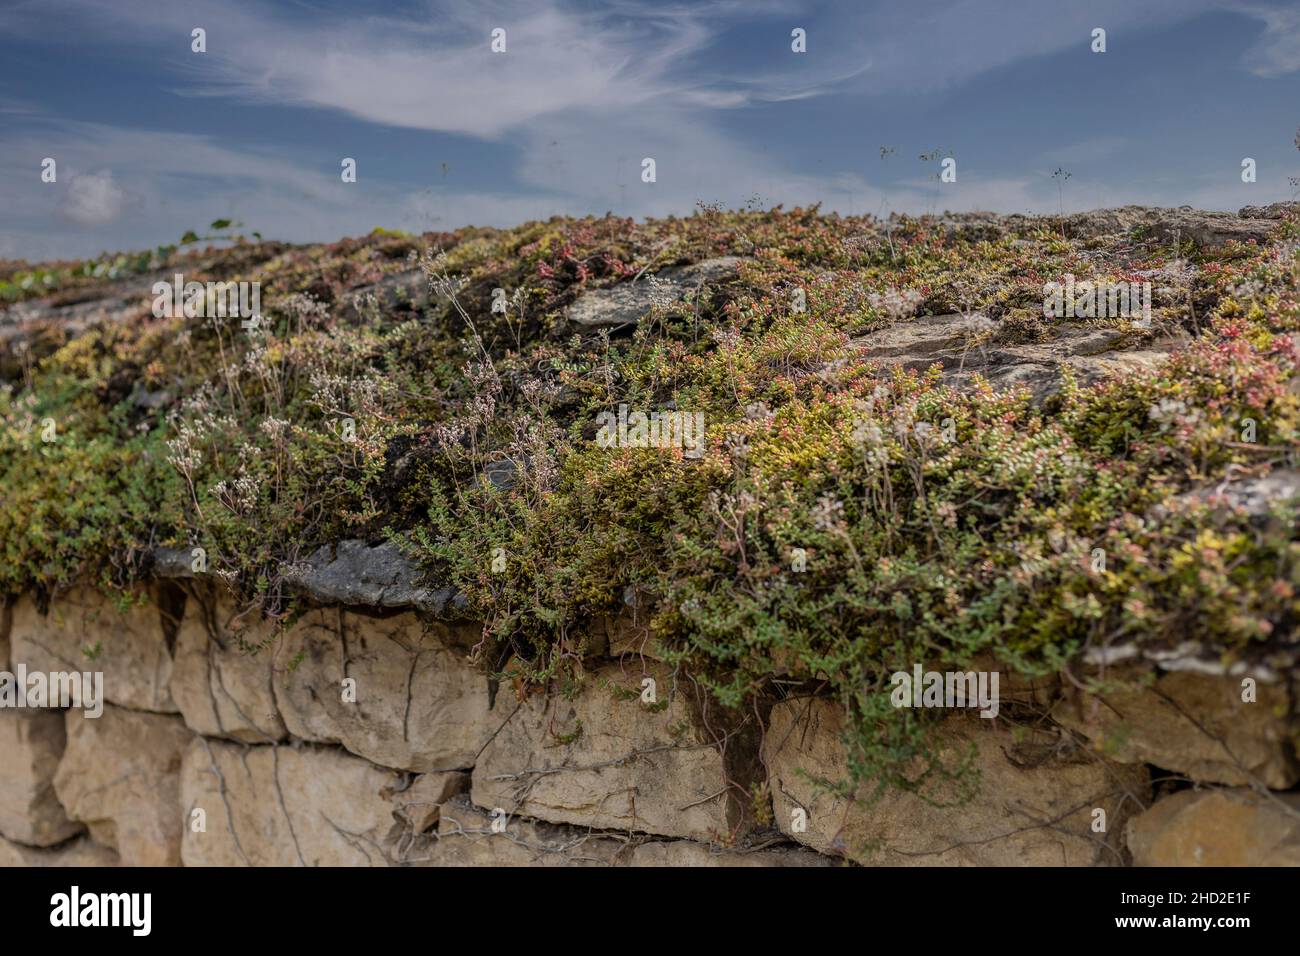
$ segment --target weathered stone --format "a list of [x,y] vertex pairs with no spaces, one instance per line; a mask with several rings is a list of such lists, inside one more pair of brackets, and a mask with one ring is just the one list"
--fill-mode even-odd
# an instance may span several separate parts
[[1093,210],[1066,217],[1066,235],[1073,237],[1089,237],[1123,234],[1140,228],[1146,236],[1159,241],[1192,240],[1204,248],[1214,248],[1229,241],[1264,242],[1278,224],[1275,218],[1246,216],[1257,211],[1247,206],[1240,215],[1224,212],[1197,210],[1190,207],[1169,208],[1134,206],[1127,206],[1114,209]]
[[[473,766],[473,803],[548,821],[601,829],[638,831],[710,841],[747,826],[743,804],[734,793],[747,785],[727,773],[714,733],[722,734],[721,715],[713,715],[711,733],[690,690],[674,685],[670,670],[648,661],[644,671],[638,666],[607,665],[591,673],[574,695],[533,695],[521,702],[504,690],[498,694],[493,715],[501,726]],[[643,677],[655,680],[656,704],[641,702]],[[741,750],[739,741],[732,739],[733,750]]]
[[1300,794],[1263,794],[1248,790],[1184,790],[1158,800],[1149,810],[1127,821],[1127,841],[1136,866],[1300,866]]
[[[394,804],[382,794],[391,789],[400,775],[337,749],[308,746],[248,746],[196,738],[185,752],[179,805],[187,822],[181,853],[186,866],[372,866],[398,863],[404,827],[394,819]],[[202,818],[204,829],[195,827]]]
[[31,596],[20,597],[14,606],[11,636],[11,656],[13,665],[24,664],[29,671],[103,672],[103,696],[110,703],[135,709],[166,713],[178,712],[168,688],[173,665],[169,646],[179,619],[180,605],[156,589],[147,595],[149,602],[119,613],[110,599],[89,588],[80,587],[52,600],[47,616],[40,614]]
[[751,850],[719,848],[688,840],[638,840],[625,834],[609,833],[498,814],[496,819],[505,822],[494,829],[492,813],[472,804],[466,796],[458,796],[443,805],[436,843],[430,847],[426,858],[412,861],[441,866],[623,866],[646,867],[726,867],[833,866],[837,861],[805,849],[788,847],[760,848]]
[[1242,681],[1235,677],[1216,677],[1188,671],[1161,674],[1151,688],[1137,687],[1134,672],[1116,671],[1110,675],[1110,684],[1123,688],[1091,697],[1080,694],[1058,703],[1051,714],[1057,722],[1088,737],[1108,758],[1126,763],[1149,763],[1166,770],[1177,771],[1197,781],[1241,785],[1257,782],[1274,789],[1286,789],[1300,780],[1292,736],[1290,697],[1284,684],[1257,683],[1257,702],[1243,703]]
[[989,341],[998,328],[997,323],[980,313],[968,315],[954,314],[916,317],[869,333],[855,340],[867,357],[905,366],[923,369],[934,361],[950,358],[960,359],[970,353]]
[[48,354],[48,349],[40,348],[39,333],[46,328],[60,329],[64,339],[77,335],[93,325],[111,324],[145,318],[150,315],[151,286],[159,278],[171,279],[170,275],[158,274],[148,277],[137,277],[109,286],[91,290],[82,290],[16,303],[0,313],[0,352],[8,356],[24,342],[30,344],[33,360]]
[[569,307],[568,319],[575,324],[589,328],[635,324],[648,313],[656,301],[678,301],[704,285],[722,282],[734,276],[744,259],[737,257],[720,257],[681,267],[672,267],[661,270],[651,279],[644,277],[636,281],[623,282],[607,288],[587,291]]
[[195,578],[193,549],[181,547],[156,547],[150,553],[152,573],[157,577],[166,579]]
[[1300,203],[1292,202],[1277,202],[1263,206],[1245,206],[1239,210],[1238,215],[1244,219],[1279,220],[1292,213],[1300,213]]
[[87,838],[81,837],[50,848],[32,848],[0,838],[0,868],[7,867],[115,867],[121,864],[118,855],[113,851],[98,845]]
[[496,830],[492,814],[475,806],[465,796],[458,796],[442,807],[437,838],[423,858],[413,858],[413,862],[439,866],[609,866],[619,863],[630,844],[626,837],[592,832],[583,828],[560,826],[499,814],[496,819],[504,822],[504,829]]
[[[1264,242],[1285,214],[1298,206],[1293,203],[1278,203],[1263,207],[1246,206],[1238,213],[1198,210],[1187,206],[1176,208],[1138,206],[1134,205],[1069,214],[1063,217],[1013,214],[1003,215],[987,212],[947,213],[940,216],[922,216],[919,222],[944,229],[949,236],[969,241],[994,240],[1010,234],[1024,236],[1045,230],[1064,234],[1073,239],[1128,235],[1138,229],[1144,238],[1164,242],[1191,239],[1204,248],[1217,247],[1231,240]],[[896,242],[900,228],[913,226],[911,218],[893,214],[890,219]]]
[[[457,635],[445,624],[423,624],[412,612],[378,619],[338,609],[310,611],[284,636],[272,679],[278,708],[291,735],[320,743],[339,743],[352,752],[380,765],[419,772],[469,768],[491,734],[489,678],[467,660],[464,651],[453,645]],[[344,701],[344,678],[355,681],[355,702]]]
[[608,649],[607,654],[612,657],[633,656],[662,661],[662,652],[657,637],[651,630],[648,623],[649,613],[644,610],[627,608],[620,614],[603,618],[594,623],[593,629],[599,633]]
[[1151,368],[1165,360],[1181,339],[1173,336],[1150,340],[1134,348],[1119,330],[1060,325],[1050,329],[1048,342],[1018,345],[995,342],[998,324],[978,313],[915,317],[854,339],[863,356],[886,365],[922,371],[939,362],[945,381],[959,387],[969,386],[977,375],[999,389],[1025,386],[1038,402],[1057,391],[1062,369],[1068,366],[1082,385],[1092,384],[1112,374]]
[[1256,476],[1199,489],[1186,495],[1183,499],[1225,506],[1234,509],[1240,509],[1253,518],[1262,518],[1268,515],[1275,505],[1294,507],[1300,496],[1300,472],[1292,470],[1278,470],[1262,476]]
[[61,843],[82,830],[81,825],[69,819],[54,791],[53,779],[64,750],[66,736],[63,713],[56,710],[0,710],[0,835],[21,843],[43,847]]
[[284,740],[288,733],[276,707],[271,678],[277,647],[269,645],[275,637],[273,626],[260,619],[240,620],[232,603],[212,589],[200,589],[189,603],[177,637],[170,692],[190,728],[203,735],[225,737],[248,743],[268,743]]
[[488,483],[495,488],[502,491],[508,491],[514,488],[517,483],[521,467],[514,461],[509,459],[487,462],[484,468],[484,476]]
[[389,274],[376,283],[359,287],[347,293],[341,306],[340,315],[346,320],[355,320],[363,315],[369,297],[373,296],[375,305],[381,314],[390,315],[397,311],[406,310],[419,311],[429,304],[429,281],[423,272],[418,269]]
[[1155,238],[1170,242],[1189,237],[1201,248],[1210,249],[1224,245],[1229,242],[1256,243],[1266,243],[1278,223],[1273,219],[1235,218],[1229,215],[1219,216],[1212,213],[1183,216],[1164,216],[1150,227],[1150,234]]
[[[1116,766],[1070,749],[1067,739],[1019,739],[1002,719],[952,717],[937,729],[934,751],[949,761],[973,748],[979,783],[968,801],[958,806],[939,807],[913,794],[890,789],[874,804],[847,801],[814,782],[844,783],[849,777],[842,734],[845,718],[838,703],[819,699],[791,699],[773,707],[764,747],[776,822],[783,833],[815,849],[876,865],[1074,866],[1120,864],[1123,860],[1119,840],[1127,814],[1145,800],[1149,789],[1145,769]],[[940,803],[955,801],[956,789],[944,786],[925,795]],[[1106,833],[1092,833],[1093,807],[1106,810]],[[806,813],[806,829],[796,825],[796,809]]]
[[1197,639],[1182,640],[1173,645],[1150,644],[1144,645],[1136,639],[1109,645],[1091,647],[1084,652],[1081,659],[1089,668],[1113,668],[1118,665],[1144,660],[1165,672],[1190,672],[1213,678],[1234,677],[1238,682],[1247,677],[1265,684],[1276,684],[1300,662],[1300,649],[1283,646],[1253,648],[1248,658],[1228,658],[1210,642]]
[[408,824],[412,832],[419,834],[427,831],[438,824],[440,808],[456,795],[468,791],[470,784],[470,777],[468,773],[457,771],[424,773],[406,780],[400,780],[384,790],[382,795],[394,805],[393,814],[400,820]]
[[72,818],[86,823],[95,842],[117,850],[124,865],[166,866],[179,864],[182,826],[179,793],[179,774],[182,752],[193,736],[179,717],[130,711],[109,705],[100,718],[86,718],[78,710],[67,711],[67,746],[54,779],[56,793]]
[[392,541],[371,547],[358,540],[345,540],[334,546],[322,546],[303,563],[285,569],[284,576],[288,583],[321,604],[383,608],[414,608],[436,616],[464,605],[464,597],[453,588],[432,588],[419,585],[420,573],[416,565],[404,556]]
[[752,850],[740,850],[711,847],[693,841],[677,840],[647,842],[635,847],[631,852],[628,864],[637,867],[799,867],[833,866],[840,862],[832,858],[803,848],[777,847]]

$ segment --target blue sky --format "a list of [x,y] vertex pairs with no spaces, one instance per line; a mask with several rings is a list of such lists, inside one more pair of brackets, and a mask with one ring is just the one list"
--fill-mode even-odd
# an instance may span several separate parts
[[[382,226],[415,230],[511,224],[556,214],[688,215],[698,203],[812,204],[848,213],[979,209],[1048,212],[1137,203],[1227,209],[1293,197],[1288,177],[1300,177],[1300,4],[1258,0],[924,0],[821,3],[754,0],[688,3],[502,2],[202,2],[198,0],[0,0],[0,257],[67,257],[168,243],[216,218],[232,217],[268,237],[299,241],[336,239]],[[957,182],[941,184],[919,154],[938,149],[957,160]],[[340,181],[343,157],[357,159],[357,183]],[[1257,160],[1257,182],[1241,183],[1242,158]],[[807,53],[791,52],[791,29],[807,31]],[[58,162],[58,182],[40,181],[45,156]],[[206,29],[207,53],[190,51],[194,27]],[[641,182],[642,158],[655,158],[657,182]],[[1106,29],[1106,53],[1090,51],[1095,27]],[[489,49],[494,28],[506,30],[506,53]],[[1060,166],[1072,174],[1060,190],[1051,175]]]

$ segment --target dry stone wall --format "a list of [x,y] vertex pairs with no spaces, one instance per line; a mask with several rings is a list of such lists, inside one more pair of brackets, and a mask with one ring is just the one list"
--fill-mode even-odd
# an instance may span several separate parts
[[373,866],[1300,865],[1296,688],[1284,669],[1249,678],[1255,694],[1243,696],[1243,674],[1159,669],[1149,686],[1093,695],[1077,691],[1078,679],[1004,680],[999,717],[951,716],[934,743],[939,756],[965,754],[980,772],[974,793],[958,802],[956,792],[844,794],[848,765],[839,703],[799,692],[740,719],[729,718],[685,675],[657,659],[643,615],[592,623],[585,680],[544,692],[497,684],[469,658],[480,629],[431,617],[454,605],[455,594],[420,589],[393,555],[355,542],[313,559],[301,572],[302,588],[319,603],[284,631],[245,616],[207,580],[161,577],[124,607],[88,589],[9,601],[0,617],[0,664],[5,671],[102,671],[105,703],[98,718],[80,708],[0,709],[0,865]]

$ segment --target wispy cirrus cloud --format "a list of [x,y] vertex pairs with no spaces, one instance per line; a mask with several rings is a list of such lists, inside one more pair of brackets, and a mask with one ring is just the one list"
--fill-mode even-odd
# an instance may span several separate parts
[[[639,6],[616,4],[601,9],[539,0],[475,4],[429,2],[418,17],[326,14],[306,18],[259,3],[240,7],[204,2],[181,4],[148,0],[112,8],[86,0],[50,0],[48,7],[76,12],[85,30],[152,38],[154,47],[169,46],[176,69],[187,81],[176,90],[191,96],[225,96],[253,102],[336,110],[376,124],[492,138],[535,119],[574,110],[625,112],[677,95],[703,106],[731,96],[689,80],[680,66],[706,46],[719,24],[745,9],[738,3]],[[194,25],[207,30],[207,53],[190,57],[188,33]],[[8,29],[34,28],[31,7],[9,11]],[[504,30],[505,53],[491,51],[492,31]]]
[[[1080,208],[1118,201],[1177,204],[1208,195],[1224,206],[1280,196],[1240,195],[1232,155],[1196,163],[1200,145],[1187,143],[1159,170],[1135,172],[1135,163],[1159,150],[1141,130],[1071,129],[1050,149],[1031,131],[1015,139],[1022,100],[1016,68],[1042,75],[1042,57],[1086,49],[1092,27],[1105,27],[1112,51],[1160,50],[1163,32],[1212,13],[1234,12],[1245,29],[1262,28],[1215,68],[1261,87],[1300,68],[1300,14],[1270,0],[1095,0],[1086,5],[1024,0],[917,0],[911,4],[773,0],[667,4],[619,0],[597,6],[572,0],[426,1],[399,6],[317,0],[312,4],[218,3],[213,0],[148,0],[112,5],[96,0],[19,0],[0,8],[0,43],[61,44],[108,70],[113,51],[130,51],[154,100],[149,109],[131,110],[132,90],[62,102],[51,112],[35,84],[9,83],[0,64],[0,111],[14,121],[0,130],[0,200],[7,236],[22,234],[26,249],[86,250],[166,241],[213,218],[242,218],[265,234],[291,239],[327,239],[385,224],[415,229],[510,223],[557,214],[680,215],[699,202],[811,204],[846,212]],[[960,181],[942,190],[872,160],[879,141],[915,149],[962,145]],[[955,143],[953,115],[931,118],[978,80],[1001,72],[1006,80],[987,80],[993,128]],[[1279,183],[1288,168],[1269,115],[1240,140]],[[59,155],[58,188],[46,188],[32,173],[41,156]],[[300,142],[276,127],[283,118],[329,130]],[[359,182],[339,183],[338,160],[360,156]],[[1057,164],[1076,172],[1064,197],[1047,177]],[[788,34],[795,25],[808,30],[808,54],[794,55]],[[207,30],[207,53],[190,53],[190,30]],[[641,182],[640,162],[656,159],[657,182]],[[491,53],[492,29],[505,29],[506,54]],[[456,152],[455,176],[436,173],[447,151]],[[50,75],[74,74],[80,58],[69,56]],[[1085,78],[1060,80],[1067,96],[1089,84]],[[1112,61],[1098,59],[1088,76],[1104,76]]]
[[1279,77],[1300,70],[1300,8],[1281,8],[1250,5],[1242,7],[1241,11],[1261,21],[1265,28],[1264,33],[1248,54],[1244,61],[1246,68],[1257,75],[1267,77]]

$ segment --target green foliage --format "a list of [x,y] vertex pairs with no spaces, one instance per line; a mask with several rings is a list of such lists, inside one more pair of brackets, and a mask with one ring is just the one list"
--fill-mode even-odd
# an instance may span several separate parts
[[[691,218],[636,223],[611,217],[415,236],[382,230],[330,246],[253,252],[237,247],[202,260],[208,275],[259,280],[269,329],[249,336],[235,320],[181,319],[90,329],[38,361],[0,389],[0,584],[6,591],[61,587],[82,576],[120,586],[142,571],[140,554],[157,543],[204,547],[212,570],[271,614],[293,615],[284,568],[335,539],[393,537],[439,581],[456,586],[485,627],[481,658],[503,677],[565,685],[581,670],[581,632],[634,600],[650,610],[656,640],[729,708],[776,696],[793,680],[846,705],[852,781],[929,793],[961,791],[965,756],[930,752],[930,715],[889,706],[888,675],[917,663],[965,668],[989,657],[1026,674],[1054,672],[1086,649],[1122,641],[1169,642],[1191,632],[1231,657],[1295,634],[1300,565],[1293,510],[1265,522],[1185,495],[1192,488],[1296,464],[1298,269],[1293,247],[1279,244],[1198,257],[1193,321],[1182,299],[1158,292],[1157,314],[1200,335],[1159,370],[1083,387],[1067,374],[1058,395],[1037,406],[1023,393],[952,389],[937,370],[882,370],[858,356],[854,338],[927,312],[981,312],[998,321],[1000,342],[1042,338],[1042,282],[1064,274],[1125,276],[1166,265],[1175,251],[1133,246],[1127,237],[1078,245],[1041,228],[964,238],[928,220],[843,219],[807,210],[731,213],[706,208]],[[737,279],[655,305],[635,329],[612,333],[568,326],[564,309],[582,292],[720,254],[747,257]],[[698,460],[671,449],[597,447],[594,416],[623,402],[646,411],[670,407],[704,413],[708,448]],[[432,285],[429,303],[348,297],[418,262]],[[1239,440],[1244,418],[1258,423],[1257,442]],[[57,422],[57,441],[41,441],[43,420]],[[491,311],[496,288],[507,291],[507,311]],[[805,292],[806,312],[790,308],[793,289]],[[141,404],[139,387],[170,399]]]

